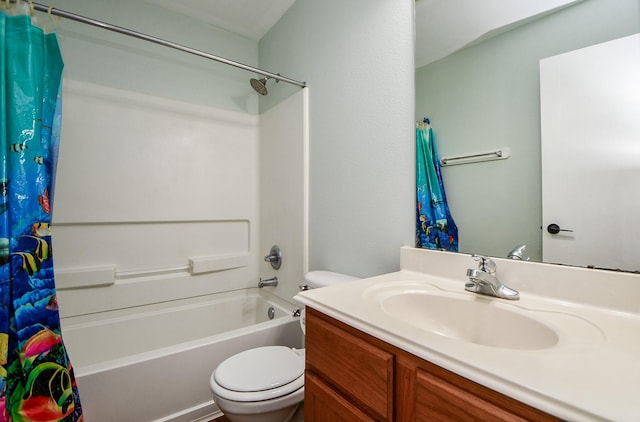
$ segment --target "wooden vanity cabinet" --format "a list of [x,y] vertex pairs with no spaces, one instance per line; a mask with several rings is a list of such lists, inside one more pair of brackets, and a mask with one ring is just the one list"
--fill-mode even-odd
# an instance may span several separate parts
[[[305,385],[305,420],[330,421],[341,420],[323,416],[324,411],[332,408],[328,403],[331,395],[338,406],[342,406],[343,399],[352,404],[363,413],[361,419],[355,418],[351,420],[370,420],[393,421],[394,371],[394,355],[380,346],[384,343],[372,338],[363,337],[357,330],[349,330],[335,325],[335,321],[309,308],[306,321],[307,335],[305,340],[306,372]],[[316,403],[324,403],[323,408],[318,408]],[[310,412],[317,416],[306,416]]]
[[397,421],[401,422],[430,421],[559,421],[557,418],[451,372],[347,325],[311,308],[307,308],[306,329],[305,422]]

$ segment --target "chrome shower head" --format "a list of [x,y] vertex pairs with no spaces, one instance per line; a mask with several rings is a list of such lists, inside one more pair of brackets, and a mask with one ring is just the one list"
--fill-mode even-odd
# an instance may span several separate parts
[[249,80],[252,87],[255,91],[261,95],[267,95],[268,91],[266,87],[266,83],[268,80],[268,78],[262,78],[258,80],[258,79],[253,78]]

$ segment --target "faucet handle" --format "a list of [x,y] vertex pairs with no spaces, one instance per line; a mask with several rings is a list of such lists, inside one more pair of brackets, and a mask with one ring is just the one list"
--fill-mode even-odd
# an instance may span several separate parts
[[272,268],[276,270],[277,270],[281,267],[282,259],[282,254],[280,248],[276,245],[275,245],[271,247],[271,248],[268,255],[265,256],[264,259],[265,262],[269,262]]
[[476,254],[471,254],[475,261],[479,261],[478,268],[479,270],[495,275],[497,270],[497,265],[493,260],[488,257]]

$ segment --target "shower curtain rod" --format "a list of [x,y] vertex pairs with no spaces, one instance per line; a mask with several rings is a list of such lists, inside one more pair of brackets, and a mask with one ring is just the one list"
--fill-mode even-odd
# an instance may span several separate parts
[[306,87],[306,82],[302,82],[267,71],[231,60],[208,53],[142,33],[76,14],[37,3],[32,3],[35,10],[90,25],[157,44],[212,60],[277,80],[301,87]]

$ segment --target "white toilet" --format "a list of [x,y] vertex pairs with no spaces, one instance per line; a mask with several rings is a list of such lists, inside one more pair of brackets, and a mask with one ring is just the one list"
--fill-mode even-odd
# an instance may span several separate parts
[[[247,350],[230,357],[218,366],[210,377],[210,384],[215,403],[231,422],[289,422],[298,409],[304,398],[304,349],[298,350],[282,346],[266,346]],[[326,271],[314,271],[305,275],[306,286],[311,289],[355,280],[355,277]]]

